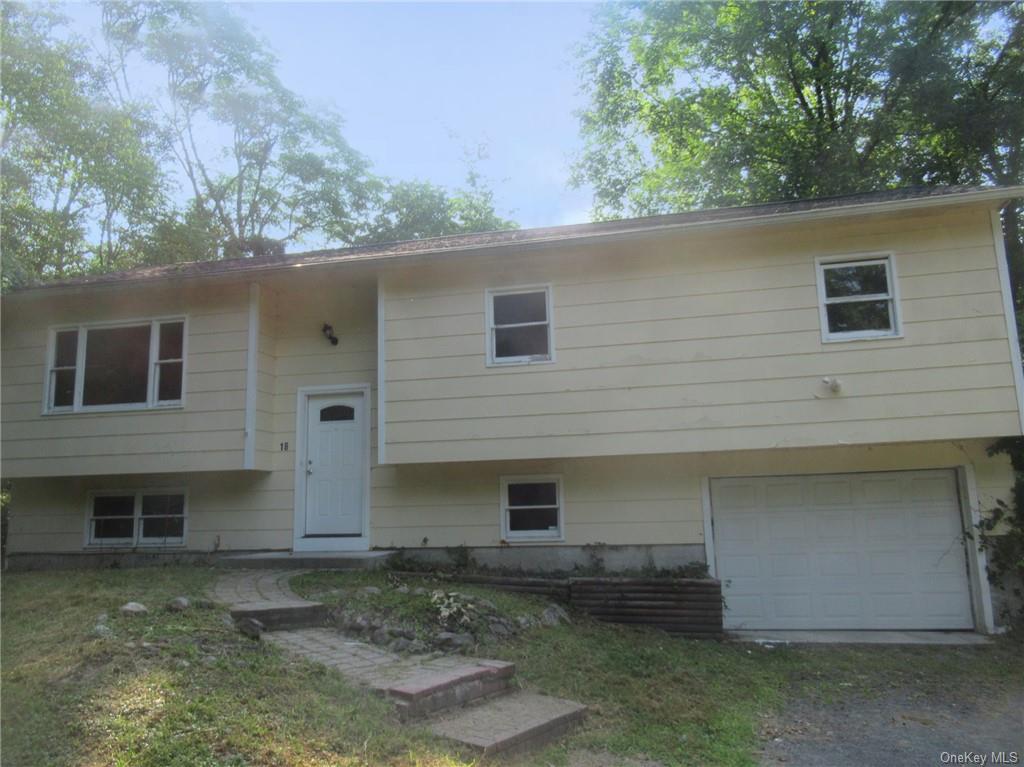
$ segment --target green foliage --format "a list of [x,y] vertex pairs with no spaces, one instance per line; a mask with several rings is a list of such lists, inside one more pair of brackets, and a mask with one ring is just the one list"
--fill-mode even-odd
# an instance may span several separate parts
[[[321,232],[341,242],[352,242],[380,184],[370,175],[368,161],[349,146],[340,132],[341,117],[321,109],[315,110],[280,82],[275,73],[276,59],[240,19],[223,6],[172,2],[159,3],[114,1],[104,3],[104,31],[126,91],[130,89],[131,64],[137,56],[164,70],[167,79],[168,121],[166,129],[172,151],[192,190],[194,207],[211,218],[226,257],[281,252],[285,243],[297,242],[310,233]],[[210,145],[200,137],[212,133],[226,137],[224,146]]]
[[1015,437],[998,439],[988,449],[988,455],[1007,454],[1016,475],[1009,504],[999,499],[995,508],[991,509],[978,524],[978,535],[980,546],[987,554],[989,579],[994,586],[1009,591],[1016,603],[1017,616],[1008,613],[1007,617],[1024,618],[1024,438]]
[[[472,166],[466,188],[451,192],[427,183],[384,182],[371,174],[369,161],[346,142],[339,115],[310,105],[279,81],[275,56],[227,6],[167,0],[163,2],[110,1],[103,3],[103,45],[90,47],[69,33],[67,19],[42,6],[7,3],[3,5],[2,204],[0,243],[3,253],[3,288],[84,272],[104,272],[148,264],[279,254],[313,236],[343,245],[513,227],[494,213],[493,194]],[[167,86],[155,90],[149,82],[153,70],[162,72]]]
[[595,212],[602,217],[667,212],[697,207],[823,196],[918,184],[995,182],[1020,184],[1024,107],[1024,78],[1021,4],[996,3],[803,2],[757,3],[734,0],[718,3],[633,2],[602,7],[597,31],[581,52],[583,81],[592,101],[580,117],[586,148],[576,167],[576,181],[595,185]]
[[367,226],[366,233],[357,238],[360,243],[392,242],[467,233],[505,230],[519,228],[515,222],[498,216],[494,206],[494,193],[478,170],[478,162],[486,158],[485,146],[478,146],[475,155],[466,155],[467,175],[465,186],[452,193],[431,183],[418,181],[388,183],[384,200],[378,205],[376,214]]
[[103,73],[90,61],[83,42],[61,39],[55,34],[63,18],[41,7],[5,2],[2,11],[3,127],[0,249],[3,253],[3,287],[79,272],[89,264],[109,269],[126,255],[119,245],[142,227],[163,201],[163,176],[154,154],[159,141],[155,128],[136,103],[112,104],[105,98]]

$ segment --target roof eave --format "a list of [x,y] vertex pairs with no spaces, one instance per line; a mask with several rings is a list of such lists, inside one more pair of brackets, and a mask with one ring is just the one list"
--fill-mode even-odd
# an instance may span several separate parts
[[320,260],[306,263],[300,261],[260,265],[230,271],[201,274],[164,275],[132,280],[116,280],[75,285],[41,286],[19,290],[5,296],[5,300],[76,294],[133,285],[222,279],[245,280],[261,275],[308,268],[365,265],[382,266],[397,262],[413,262],[445,256],[456,256],[471,253],[536,250],[563,244],[575,245],[684,231],[707,230],[766,226],[948,206],[964,202],[993,204],[1024,196],[1024,185],[1018,185],[891,201],[874,201],[817,209],[766,214],[740,215],[712,220],[658,224],[654,223],[595,232],[544,237],[528,240],[442,247],[409,253],[371,254]]

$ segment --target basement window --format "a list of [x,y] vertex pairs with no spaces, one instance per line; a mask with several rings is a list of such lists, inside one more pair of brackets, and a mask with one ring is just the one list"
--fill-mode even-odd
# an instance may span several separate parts
[[183,544],[185,539],[186,497],[183,491],[146,491],[105,492],[91,494],[89,498],[89,510],[87,544],[95,546],[167,546]]
[[554,361],[551,315],[551,292],[548,286],[526,288],[491,289],[486,292],[487,334],[487,365],[547,363]]
[[818,287],[823,341],[836,341],[899,336],[897,296],[891,257],[881,257],[839,261],[818,261]]
[[130,323],[93,325],[56,329],[52,335],[47,386],[46,410],[50,413],[104,411],[179,406],[183,403],[185,344],[185,320],[180,318]]
[[507,541],[557,541],[563,538],[562,522],[563,510],[561,478],[556,476],[536,476],[532,477],[506,477],[501,479],[502,513],[502,538]]

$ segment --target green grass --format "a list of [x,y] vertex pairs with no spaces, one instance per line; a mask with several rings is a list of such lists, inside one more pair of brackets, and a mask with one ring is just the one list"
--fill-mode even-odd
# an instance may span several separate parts
[[[4,576],[2,669],[3,679],[2,764],[7,765],[359,765],[466,765],[421,730],[399,725],[386,704],[316,666],[288,659],[265,644],[246,640],[224,624],[222,610],[194,609],[179,615],[161,609],[175,595],[200,596],[217,572],[198,567],[125,571],[19,574]],[[482,655],[515,661],[521,681],[546,693],[581,701],[592,707],[586,725],[567,740],[523,761],[532,765],[567,765],[574,750],[611,752],[610,765],[630,757],[647,757],[668,765],[755,765],[760,724],[794,696],[809,696],[824,703],[846,696],[879,696],[896,689],[981,699],[1024,684],[1024,651],[1006,641],[987,647],[795,647],[768,649],[755,646],[675,639],[656,631],[604,625],[577,616],[572,626],[531,630],[516,639],[479,648]],[[376,584],[383,594],[361,598],[363,607],[410,619],[429,619],[429,598],[396,593],[387,573],[311,574],[296,580],[296,590],[309,595]],[[488,598],[511,616],[542,609],[544,602],[469,585],[421,582]],[[141,618],[119,617],[116,607],[130,599],[148,604],[151,614]],[[108,612],[115,638],[97,639],[90,632],[99,612]],[[422,581],[402,578],[412,589]]]
[[[429,576],[397,576],[387,571],[321,572],[306,573],[291,581],[292,589],[301,596],[330,604],[344,603],[355,610],[414,625],[418,632],[443,628],[439,622],[437,610],[431,600],[431,593],[437,591],[456,592],[489,600],[502,614],[513,617],[524,615],[538,617],[546,603],[538,599]],[[375,586],[381,589],[380,594],[365,594],[360,589],[365,586]],[[406,594],[397,592],[394,587],[399,584],[407,586],[411,592]],[[417,588],[426,589],[424,594],[410,593]]]
[[[386,702],[347,685],[340,677],[311,664],[289,660],[271,646],[246,639],[224,624],[220,609],[193,609],[178,615],[161,609],[167,600],[178,595],[200,597],[217,572],[195,567],[92,572],[29,573],[4,575],[2,621],[2,762],[5,767],[47,765],[201,766],[208,765],[420,765],[424,767],[467,764],[447,755],[444,745],[420,730],[399,725]],[[129,599],[147,604],[149,616],[122,618],[116,609]],[[95,638],[91,632],[100,612],[108,612],[114,638]]]

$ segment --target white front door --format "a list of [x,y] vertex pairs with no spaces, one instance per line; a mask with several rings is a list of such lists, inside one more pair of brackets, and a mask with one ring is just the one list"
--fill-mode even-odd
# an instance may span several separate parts
[[334,538],[362,538],[364,534],[365,486],[367,447],[364,441],[366,415],[362,395],[321,395],[308,398],[304,477],[298,479],[305,482],[304,539],[311,539],[304,548],[321,548],[316,539],[322,539],[322,549],[338,548],[328,540]]
[[974,627],[956,474],[951,469],[876,473],[715,479],[711,484],[716,562],[726,604],[726,629],[970,629]]

